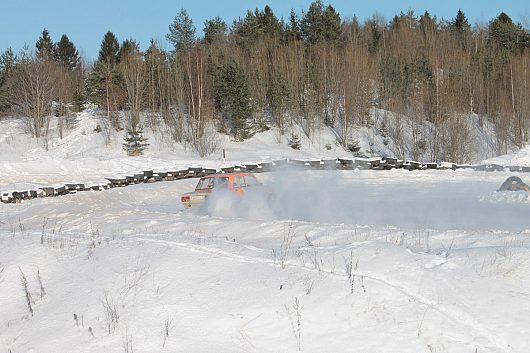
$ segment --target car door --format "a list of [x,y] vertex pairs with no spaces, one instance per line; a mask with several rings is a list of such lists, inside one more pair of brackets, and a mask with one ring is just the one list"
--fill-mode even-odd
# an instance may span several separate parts
[[240,194],[244,193],[244,189],[246,186],[245,180],[243,176],[235,176],[234,179],[234,191]]

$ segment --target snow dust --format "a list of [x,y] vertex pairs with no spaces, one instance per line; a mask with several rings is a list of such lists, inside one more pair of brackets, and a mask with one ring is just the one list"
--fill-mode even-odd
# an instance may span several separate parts
[[[257,175],[265,180],[266,189],[271,191],[272,197],[264,197],[263,193],[251,193],[244,198],[232,197],[228,194],[213,195],[207,204],[205,214],[229,218],[244,218],[260,220],[284,220],[288,219],[309,222],[388,226],[406,229],[429,229],[444,230],[459,229],[470,230],[474,229],[485,230],[495,229],[502,230],[519,231],[530,228],[530,203],[527,192],[496,192],[500,182],[484,181],[465,177],[461,180],[444,180],[440,173],[455,173],[448,171],[417,171],[415,175],[408,171],[394,171],[392,176],[375,171],[306,171],[287,168],[269,175]],[[414,178],[423,175],[422,179],[414,183]]]

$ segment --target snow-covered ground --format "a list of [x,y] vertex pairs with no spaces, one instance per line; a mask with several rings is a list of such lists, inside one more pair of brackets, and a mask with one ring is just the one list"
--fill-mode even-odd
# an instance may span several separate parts
[[[183,211],[177,197],[195,187],[196,179],[129,186],[98,192],[85,192],[54,198],[34,199],[18,204],[0,204],[0,350],[7,352],[326,352],[527,352],[530,341],[527,332],[530,325],[530,202],[527,192],[494,192],[511,173],[506,172],[442,171],[285,171],[257,175],[275,194],[274,201],[266,204],[253,199],[230,205],[214,199],[206,211]],[[0,121],[0,186],[16,183],[48,183],[101,178],[131,171],[207,163],[215,167],[227,162],[219,156],[202,159],[178,146],[169,149],[163,142],[155,142],[146,157],[125,158],[117,139],[111,149],[103,146],[88,119],[62,141],[53,140],[49,152],[20,143],[26,138],[15,121]],[[277,142],[272,130],[242,144],[224,141],[229,162],[297,158],[335,157],[346,152],[307,142],[299,152]],[[505,165],[530,165],[527,149],[493,161]],[[23,273],[27,281],[30,299],[23,293]],[[529,175],[514,173],[529,184]]]

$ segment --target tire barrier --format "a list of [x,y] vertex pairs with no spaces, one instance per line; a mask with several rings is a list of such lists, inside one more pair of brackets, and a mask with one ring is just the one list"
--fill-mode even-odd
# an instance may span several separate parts
[[495,171],[530,172],[530,167],[524,166],[503,166],[495,164],[471,165],[459,165],[452,163],[422,163],[414,161],[405,161],[390,157],[383,158],[357,158],[315,159],[306,160],[298,159],[284,159],[272,161],[222,167],[219,169],[207,168],[196,166],[185,169],[179,169],[163,171],[146,170],[121,177],[111,178],[105,178],[107,182],[94,184],[74,183],[65,183],[64,185],[39,187],[34,189],[26,190],[7,191],[0,193],[0,202],[5,203],[17,203],[34,198],[53,197],[87,191],[97,191],[143,183],[150,183],[162,181],[171,181],[192,178],[198,178],[219,172],[226,173],[237,171],[256,173],[269,172],[289,166],[309,170],[381,170],[402,169],[411,171],[420,170],[451,170],[466,169],[489,172]]

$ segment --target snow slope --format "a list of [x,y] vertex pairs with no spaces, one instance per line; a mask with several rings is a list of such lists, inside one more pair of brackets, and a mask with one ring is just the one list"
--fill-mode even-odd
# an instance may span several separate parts
[[[236,203],[213,199],[205,210],[183,211],[177,197],[195,187],[195,179],[139,185],[32,200],[17,204],[0,204],[0,350],[7,352],[310,352],[526,352],[530,342],[526,329],[530,326],[530,226],[528,193],[494,192],[512,172],[441,171],[284,171],[257,175],[275,194],[274,201],[266,204],[252,198]],[[94,180],[131,171],[202,164],[215,167],[227,163],[290,158],[336,157],[344,152],[335,146],[330,152],[323,146],[333,137],[323,131],[320,143],[303,140],[303,151],[293,151],[285,142],[278,144],[273,130],[240,144],[224,141],[228,161],[216,155],[203,159],[152,134],[152,147],[145,157],[124,157],[118,137],[108,149],[93,130],[98,121],[86,111],[76,130],[62,140],[51,140],[48,153],[23,133],[23,125],[14,120],[0,121],[0,185]],[[489,163],[530,165],[527,151],[497,158]],[[29,299],[23,290],[22,275],[26,276]],[[514,173],[529,183],[526,173]]]

